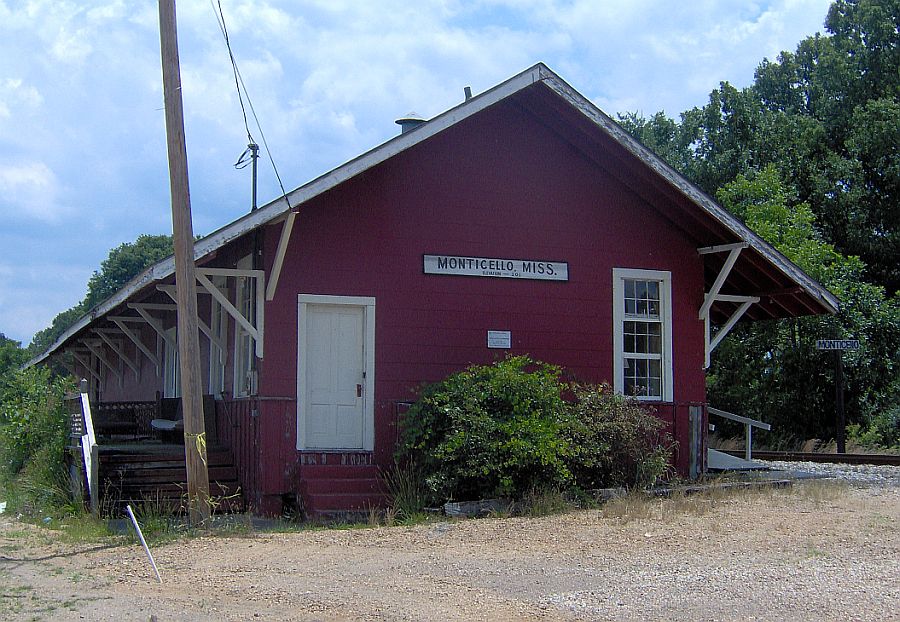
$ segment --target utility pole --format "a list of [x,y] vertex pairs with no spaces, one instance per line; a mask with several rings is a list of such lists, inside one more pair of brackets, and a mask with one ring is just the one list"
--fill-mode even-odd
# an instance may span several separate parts
[[175,0],[159,0],[161,54],[174,240],[178,346],[188,488],[189,516],[192,524],[203,522],[210,517],[209,488],[202,395],[193,234],[184,128],[175,8]]
[[255,211],[257,208],[257,165],[259,148],[257,144],[252,142],[247,146],[251,153],[252,167],[252,183],[251,206],[251,211]]

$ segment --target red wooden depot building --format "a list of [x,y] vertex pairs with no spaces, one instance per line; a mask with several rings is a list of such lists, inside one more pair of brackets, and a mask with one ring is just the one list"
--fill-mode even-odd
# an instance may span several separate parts
[[[398,415],[421,386],[473,363],[488,363],[510,352],[561,365],[577,380],[609,383],[656,405],[678,442],[676,465],[680,473],[694,476],[705,468],[706,409],[705,372],[712,351],[734,322],[836,312],[835,297],[634,139],[542,63],[425,122],[409,122],[396,137],[198,241],[195,248],[205,381],[216,408],[206,414],[208,443],[226,454],[249,508],[272,514],[295,502],[310,513],[361,508],[373,500],[378,466],[388,466],[395,448]],[[155,264],[73,326],[40,358],[66,361],[77,375],[90,378],[102,425],[140,438],[153,438],[146,421],[177,394],[177,375],[173,259]]]

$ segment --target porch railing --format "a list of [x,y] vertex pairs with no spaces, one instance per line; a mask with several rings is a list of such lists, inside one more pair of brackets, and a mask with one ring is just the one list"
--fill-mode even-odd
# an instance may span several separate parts
[[743,423],[745,427],[745,459],[749,461],[752,459],[752,428],[755,427],[768,431],[771,429],[771,425],[761,421],[738,415],[711,407],[706,407],[709,414],[715,415],[727,419]]
[[258,457],[259,435],[259,402],[254,399],[243,399],[239,400],[216,400],[216,424],[219,443],[230,448],[243,492],[245,503],[252,505],[257,501],[253,497],[259,489],[259,465]]

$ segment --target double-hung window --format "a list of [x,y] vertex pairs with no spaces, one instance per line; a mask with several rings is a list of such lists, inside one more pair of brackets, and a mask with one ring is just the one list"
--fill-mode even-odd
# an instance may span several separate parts
[[613,269],[614,325],[614,388],[620,392],[644,400],[673,401],[672,364],[671,272],[630,269]]

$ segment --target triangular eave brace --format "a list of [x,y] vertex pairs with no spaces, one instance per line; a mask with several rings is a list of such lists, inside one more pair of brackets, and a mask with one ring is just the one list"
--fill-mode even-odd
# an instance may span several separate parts
[[[749,245],[745,241],[732,244],[727,244],[697,249],[700,255],[724,252],[729,253],[709,292],[705,294],[703,303],[699,311],[699,319],[704,320],[704,343],[705,349],[704,368],[709,368],[711,361],[711,353],[746,312],[752,304],[759,302],[760,298],[753,296],[743,296],[720,294],[721,290],[739,256],[741,251]],[[735,303],[741,304],[715,335],[711,337],[710,314],[710,309],[716,301]]]
[[[265,276],[265,272],[261,270],[218,268],[205,268],[197,268],[196,277],[198,282],[244,330],[253,337],[255,345],[255,355],[262,360],[264,351]],[[256,280],[256,310],[255,325],[236,308],[227,297],[209,278],[214,276],[251,278]]]

